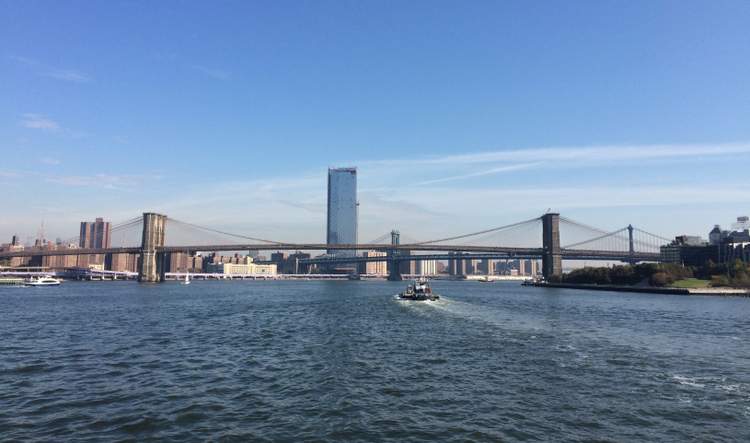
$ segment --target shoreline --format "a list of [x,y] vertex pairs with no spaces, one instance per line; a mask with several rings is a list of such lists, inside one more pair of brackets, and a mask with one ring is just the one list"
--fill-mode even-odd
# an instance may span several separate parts
[[687,288],[659,287],[641,287],[631,286],[609,285],[584,284],[568,283],[552,283],[537,282],[527,284],[527,286],[566,289],[575,289],[601,291],[662,294],[683,295],[720,296],[731,296],[750,297],[750,290],[738,288]]

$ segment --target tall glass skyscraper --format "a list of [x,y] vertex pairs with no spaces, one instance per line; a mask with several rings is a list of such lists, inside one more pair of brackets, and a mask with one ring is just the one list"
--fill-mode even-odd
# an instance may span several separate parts
[[[352,244],[357,243],[358,219],[357,184],[357,173],[356,168],[329,168],[328,173],[327,225],[327,244]],[[354,255],[356,251],[338,251],[330,250],[329,253],[341,256]]]

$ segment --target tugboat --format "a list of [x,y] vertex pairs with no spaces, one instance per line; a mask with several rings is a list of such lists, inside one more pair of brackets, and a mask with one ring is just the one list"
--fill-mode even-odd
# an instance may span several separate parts
[[415,280],[413,284],[409,284],[404,292],[399,294],[399,298],[406,300],[424,301],[428,300],[432,301],[437,300],[441,297],[433,292],[426,278],[420,278]]

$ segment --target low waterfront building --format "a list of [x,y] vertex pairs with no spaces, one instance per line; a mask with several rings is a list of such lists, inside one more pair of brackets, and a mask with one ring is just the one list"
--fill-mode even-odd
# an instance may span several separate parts
[[235,263],[231,262],[227,263],[211,263],[207,265],[207,272],[212,273],[217,273],[237,275],[277,275],[277,264],[260,264],[254,263],[253,258],[247,255],[240,263]]
[[719,248],[711,245],[699,236],[694,236],[682,235],[676,237],[671,243],[660,247],[660,255],[661,261],[669,263],[677,263],[688,266],[701,266],[706,264],[709,260],[715,262],[719,261]]

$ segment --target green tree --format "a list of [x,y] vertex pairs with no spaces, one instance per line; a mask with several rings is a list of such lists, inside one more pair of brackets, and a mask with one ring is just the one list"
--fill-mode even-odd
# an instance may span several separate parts
[[658,272],[653,274],[650,278],[649,282],[651,286],[659,287],[663,287],[672,284],[675,280],[669,273],[665,272]]

